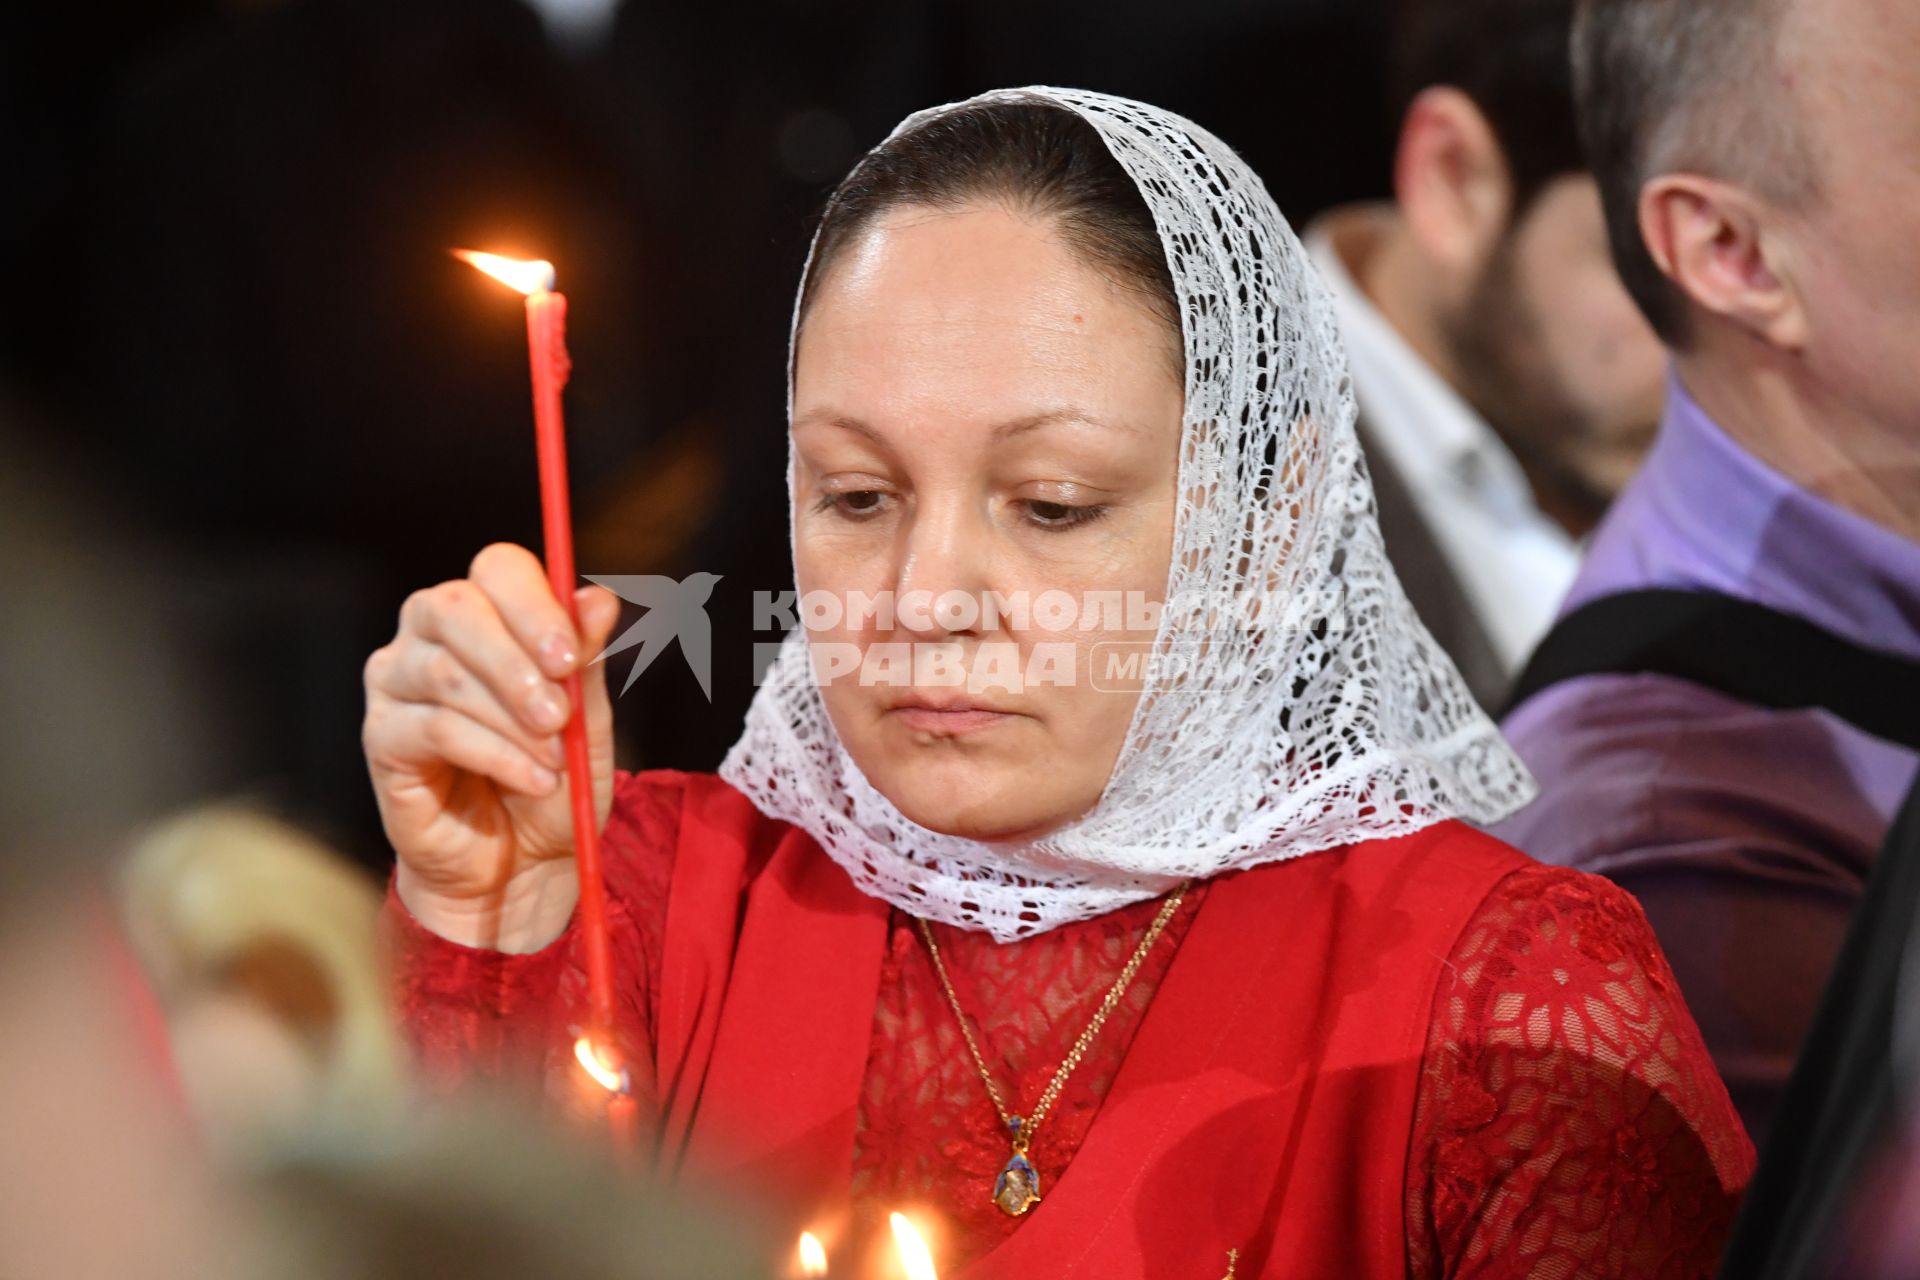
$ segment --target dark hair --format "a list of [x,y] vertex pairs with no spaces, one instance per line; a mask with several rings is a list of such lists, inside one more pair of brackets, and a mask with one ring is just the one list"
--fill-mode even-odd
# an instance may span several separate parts
[[1644,244],[1639,225],[1639,197],[1648,180],[1683,167],[1751,185],[1783,203],[1799,200],[1812,185],[1812,159],[1795,125],[1792,109],[1769,100],[1781,96],[1763,74],[1769,63],[1782,4],[1777,0],[1582,0],[1574,27],[1573,58],[1578,117],[1605,208],[1613,257],[1622,280],[1656,331],[1671,346],[1685,346],[1688,336],[1686,296],[1662,272]]
[[1402,0],[1398,11],[1392,50],[1392,84],[1396,116],[1401,117],[1421,91],[1440,84],[1461,90],[1484,115],[1504,151],[1514,187],[1513,215],[1516,219],[1549,182],[1565,174],[1584,171],[1587,166],[1575,120],[1572,76],[1568,49],[1576,0]]
[[951,210],[976,199],[1001,200],[1018,210],[1048,216],[1079,256],[1124,286],[1140,290],[1178,335],[1181,321],[1174,284],[1152,215],[1136,185],[1092,125],[1064,106],[1035,101],[981,103],[937,116],[893,138],[863,158],[839,185],[823,210],[812,261],[802,286],[800,314],[804,318],[819,284],[843,251],[889,210],[908,204]]

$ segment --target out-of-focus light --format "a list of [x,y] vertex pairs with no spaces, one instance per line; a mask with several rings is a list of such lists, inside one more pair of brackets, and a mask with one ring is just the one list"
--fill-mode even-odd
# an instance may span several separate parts
[[908,1280],[939,1280],[926,1243],[910,1221],[902,1213],[894,1212],[889,1216],[895,1242]]
[[827,1275],[827,1259],[823,1244],[810,1232],[802,1232],[799,1241],[799,1263],[802,1276],[810,1277],[822,1277]]
[[623,1092],[626,1083],[623,1073],[610,1068],[600,1056],[598,1049],[588,1036],[581,1036],[576,1040],[575,1049],[576,1059],[592,1078],[610,1092]]

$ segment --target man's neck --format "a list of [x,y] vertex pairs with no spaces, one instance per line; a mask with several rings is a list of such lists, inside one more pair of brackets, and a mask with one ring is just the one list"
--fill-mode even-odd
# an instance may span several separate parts
[[1583,537],[1596,525],[1600,512],[1591,497],[1571,486],[1529,451],[1522,448],[1471,399],[1444,335],[1444,303],[1432,293],[1430,270],[1399,213],[1390,205],[1337,212],[1329,216],[1330,243],[1360,290],[1414,353],[1474,409],[1506,443],[1527,479],[1538,509],[1575,539]]
[[1460,383],[1439,328],[1440,307],[1426,286],[1428,274],[1403,220],[1390,204],[1335,213],[1330,219],[1331,244],[1359,289],[1421,360],[1458,392]]
[[1702,340],[1694,350],[1674,354],[1676,376],[1702,410],[1743,448],[1798,486],[1910,540],[1920,542],[1920,438],[1868,416],[1809,373],[1800,361],[1744,334],[1724,333]]

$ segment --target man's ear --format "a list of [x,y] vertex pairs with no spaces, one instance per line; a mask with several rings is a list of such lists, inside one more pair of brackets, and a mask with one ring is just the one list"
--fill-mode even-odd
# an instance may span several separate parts
[[1433,86],[1420,93],[1410,105],[1402,125],[1394,167],[1395,197],[1408,227],[1426,256],[1471,278],[1476,276],[1507,230],[1513,210],[1512,179],[1503,148],[1485,116],[1464,92],[1449,86]]
[[1808,339],[1807,315],[1790,276],[1784,269],[1785,247],[1768,206],[1735,184],[1690,174],[1667,174],[1650,181],[1642,190],[1638,211],[1642,237],[1656,265],[1698,308],[1730,321],[1772,345],[1791,352],[1803,349]]

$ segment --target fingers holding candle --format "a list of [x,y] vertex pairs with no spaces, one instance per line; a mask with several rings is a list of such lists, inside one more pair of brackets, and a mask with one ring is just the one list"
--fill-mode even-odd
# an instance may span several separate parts
[[[402,705],[393,713],[405,719],[410,708],[446,713],[468,719],[517,749],[531,763],[556,771],[564,764],[557,730],[540,731],[530,728],[524,713],[516,716],[511,706],[529,700],[510,693],[504,700],[450,648],[426,643],[394,651],[391,673],[374,677],[380,693]],[[564,698],[564,693],[555,685],[553,697]]]
[[516,740],[534,754],[563,727],[570,712],[563,684],[546,677],[509,630],[509,625],[486,595],[469,582],[452,582],[417,594],[411,599],[394,646],[392,668],[379,677],[379,687],[386,695],[406,701],[453,708]]
[[[566,769],[561,733],[579,705],[585,709],[583,730],[595,819],[603,824],[611,807],[613,759],[611,706],[602,668],[590,664],[618,622],[618,601],[603,589],[590,586],[572,594],[579,629],[550,591],[538,560],[523,548],[500,545],[475,558],[477,577],[440,584],[410,596],[394,640],[370,656],[365,669],[367,706],[362,739],[384,824],[400,860],[398,883],[402,899],[425,925],[457,942],[516,950],[537,948],[563,928],[576,900],[573,870],[563,864],[577,852],[573,797],[559,782]],[[557,680],[543,671],[529,645],[558,630],[572,653],[572,669]]]
[[548,676],[557,680],[578,670],[591,653],[586,652],[586,639],[580,635],[571,609],[552,592],[545,566],[527,548],[507,543],[494,543],[476,554],[469,570],[470,579],[485,594],[521,650]]
[[[551,768],[567,769],[559,738],[572,721],[576,696],[584,706],[584,726],[598,820],[603,824],[610,809],[613,763],[612,710],[603,666],[592,659],[603,650],[619,619],[619,599],[606,589],[589,585],[573,591],[570,611],[552,593],[545,568],[525,547],[500,542],[483,549],[473,560],[468,581],[484,603],[464,597],[424,611],[417,625],[422,636],[445,644],[492,689],[515,722],[540,740],[530,751]],[[481,721],[505,733],[492,717]]]
[[605,821],[611,796],[612,744],[612,714],[603,665],[592,661],[606,645],[620,617],[618,597],[597,585],[574,589],[569,610],[552,592],[547,571],[527,548],[501,542],[485,548],[475,558],[471,568],[472,580],[491,602],[521,655],[558,684],[543,686],[540,694],[557,702],[558,719],[550,710],[529,726],[547,734],[566,727],[573,713],[572,694],[566,678],[578,675],[600,821]]
[[517,742],[481,722],[449,707],[405,702],[382,717],[379,768],[394,756],[413,763],[444,765],[490,781],[507,792],[543,798],[559,788],[559,764],[546,762],[547,751]]
[[[473,580],[458,580],[413,594],[402,612],[401,627],[393,642],[371,657],[366,667],[369,707],[365,736],[374,769],[445,762],[480,772],[506,786],[527,790],[524,775],[510,767],[522,762],[527,770],[554,772],[564,767],[559,734],[573,711],[566,687],[546,678],[512,632],[515,611],[524,605],[495,603],[506,595]],[[466,720],[479,731],[458,731],[453,719]],[[550,614],[559,611],[549,598],[536,606]],[[454,751],[462,745],[487,748],[484,753]],[[543,784],[532,795],[551,790]],[[516,762],[513,748],[526,758]]]

